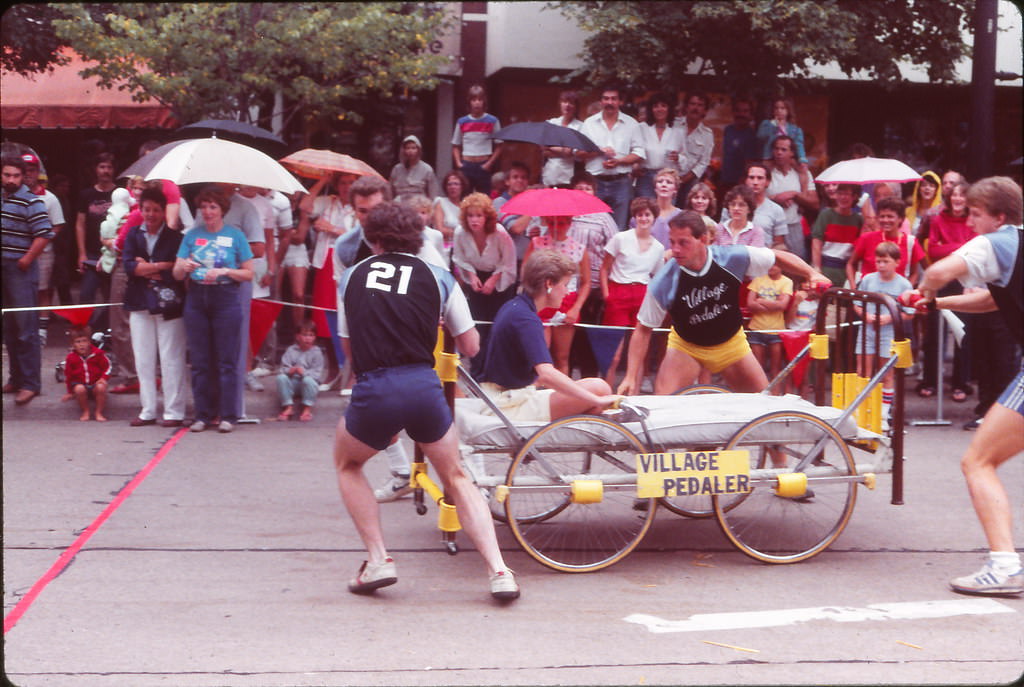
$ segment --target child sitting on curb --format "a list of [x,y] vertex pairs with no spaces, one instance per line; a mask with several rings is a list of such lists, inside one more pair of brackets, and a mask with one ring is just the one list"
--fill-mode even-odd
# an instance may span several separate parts
[[60,400],[68,401],[75,397],[82,412],[79,421],[88,421],[90,417],[89,398],[95,399],[95,420],[101,422],[108,421],[104,414],[108,381],[111,371],[111,364],[104,352],[91,342],[91,331],[88,326],[72,329],[70,336],[72,347],[65,360],[65,369],[67,392]]
[[282,409],[277,419],[286,422],[294,414],[295,396],[300,393],[302,410],[298,420],[308,423],[313,417],[312,410],[324,371],[324,358],[321,349],[315,345],[316,335],[315,325],[307,320],[301,324],[296,334],[296,343],[290,346],[282,356],[280,372],[277,377],[277,383]]

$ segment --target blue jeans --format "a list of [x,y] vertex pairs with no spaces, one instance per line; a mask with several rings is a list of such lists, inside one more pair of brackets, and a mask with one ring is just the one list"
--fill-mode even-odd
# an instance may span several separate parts
[[616,225],[620,231],[624,231],[628,226],[630,204],[633,198],[633,190],[631,180],[628,174],[616,179],[608,180],[597,177],[597,183],[596,196],[612,207],[612,214]]
[[191,376],[196,420],[208,423],[217,415],[229,422],[237,422],[240,414],[238,354],[242,335],[242,316],[238,284],[207,285],[191,282],[185,301],[184,317],[191,370]]
[[277,377],[277,385],[281,406],[294,405],[296,394],[300,395],[301,405],[311,407],[315,404],[316,397],[319,390],[319,384],[316,379],[308,375],[297,377],[291,376],[281,372]]
[[640,177],[636,179],[635,192],[635,197],[647,197],[655,200],[655,176],[659,170],[655,169],[645,169]]
[[[8,353],[10,368],[9,382],[18,390],[41,391],[41,351],[38,337],[39,319],[37,311],[9,313],[4,315],[3,336]],[[37,262],[33,262],[27,271],[21,271],[15,258],[2,258],[2,308],[37,307],[39,270]]]
[[[111,290],[111,275],[105,272],[97,271],[94,265],[86,265],[82,275],[79,297],[79,304],[103,303],[108,302]],[[95,331],[102,331],[108,329],[110,320],[107,306],[94,309],[88,325]]]
[[249,335],[253,286],[252,280],[238,283],[238,297],[241,315],[238,357],[238,377],[237,381],[238,417],[246,417],[245,394],[245,380],[247,371],[249,367]]

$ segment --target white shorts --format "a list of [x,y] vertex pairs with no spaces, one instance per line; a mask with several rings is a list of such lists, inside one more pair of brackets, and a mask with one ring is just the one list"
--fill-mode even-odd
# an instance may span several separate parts
[[37,256],[36,261],[38,268],[39,275],[38,290],[43,291],[50,288],[55,258],[53,249],[51,244],[47,243],[46,248]]
[[[489,382],[483,382],[480,386],[486,391],[493,402],[509,420],[514,421],[518,420],[527,421],[551,422],[550,408],[550,399],[555,390],[551,389],[538,389],[533,385],[517,389],[503,389],[497,385]],[[482,412],[486,414],[491,414],[490,408],[485,407]]]
[[289,245],[280,267],[295,267],[310,268],[310,263],[309,256],[305,245],[300,244],[298,245],[293,244]]

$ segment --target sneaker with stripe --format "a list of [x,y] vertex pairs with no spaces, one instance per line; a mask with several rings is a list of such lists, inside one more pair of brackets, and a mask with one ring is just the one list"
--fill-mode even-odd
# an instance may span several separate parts
[[1020,568],[1014,573],[1007,573],[997,569],[990,558],[981,570],[971,575],[956,578],[950,581],[950,585],[953,590],[961,593],[979,595],[1016,595],[1024,592],[1024,567]]

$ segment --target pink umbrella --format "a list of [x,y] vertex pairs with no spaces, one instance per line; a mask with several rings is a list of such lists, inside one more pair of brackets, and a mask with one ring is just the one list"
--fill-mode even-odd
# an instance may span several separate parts
[[547,188],[527,190],[513,197],[500,208],[500,213],[513,215],[550,216],[573,216],[603,212],[610,212],[611,208],[597,197],[582,191],[571,189]]

